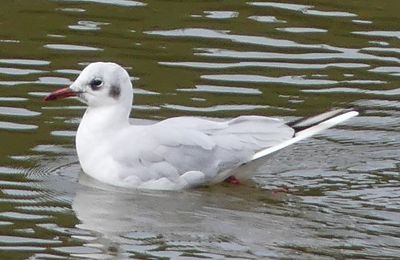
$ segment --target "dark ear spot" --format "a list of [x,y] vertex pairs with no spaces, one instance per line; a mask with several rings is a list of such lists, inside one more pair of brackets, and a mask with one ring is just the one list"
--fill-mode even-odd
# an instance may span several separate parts
[[119,98],[121,91],[120,87],[116,86],[111,86],[110,89],[109,94],[112,98],[117,99]]

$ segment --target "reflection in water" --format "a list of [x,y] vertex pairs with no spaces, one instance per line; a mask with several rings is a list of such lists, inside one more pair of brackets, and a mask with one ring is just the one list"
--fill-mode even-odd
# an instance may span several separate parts
[[[216,187],[211,189],[177,192],[146,192],[140,191],[128,193],[112,190],[101,190],[97,187],[93,189],[86,187],[81,187],[77,192],[72,203],[72,207],[81,223],[78,227],[84,229],[98,232],[105,241],[106,245],[116,247],[118,254],[135,253],[137,249],[146,245],[147,254],[157,256],[186,253],[197,257],[217,255],[244,257],[263,257],[265,253],[264,246],[288,241],[291,227],[280,220],[281,216],[270,216],[266,219],[261,208],[266,206],[264,201],[269,201],[268,211],[277,214],[286,210],[284,205],[274,200],[272,196],[256,188],[246,187],[240,187],[235,191],[230,187]],[[284,217],[287,221],[295,223],[290,217]]]
[[283,9],[291,11],[300,12],[305,15],[325,16],[340,17],[353,17],[357,16],[356,14],[347,12],[339,11],[327,11],[313,10],[314,6],[310,5],[291,4],[287,3],[265,2],[251,2],[248,4],[261,7],[269,7]]
[[[185,257],[271,259],[291,258],[302,259],[396,259],[400,254],[399,230],[400,226],[399,153],[400,110],[398,78],[400,74],[399,14],[400,1],[395,0],[363,2],[352,0],[329,3],[325,1],[296,1],[236,2],[212,1],[184,2],[180,1],[84,0],[23,0],[1,2],[0,41],[0,225],[0,259],[102,258],[117,256],[121,258],[181,258]],[[73,146],[73,138],[84,107],[73,100],[66,100],[59,106],[43,104],[43,97],[56,88],[70,84],[85,64],[101,59],[123,64],[134,77],[135,91],[134,117],[142,119],[158,120],[173,116],[192,115],[226,118],[246,114],[281,116],[288,120],[321,112],[333,107],[354,106],[363,110],[363,115],[341,126],[282,152],[260,169],[260,174],[250,186],[220,186],[189,191],[162,193],[114,190],[85,179],[81,172]],[[284,187],[289,188],[289,194],[277,194],[270,191]]]
[[110,23],[106,23],[91,21],[80,21],[76,24],[78,25],[73,25],[67,26],[71,29],[78,30],[92,31],[96,31],[101,29],[100,26],[103,25],[107,25]]
[[129,7],[141,6],[146,5],[143,3],[138,1],[128,0],[58,0],[56,1],[63,2],[89,2],[103,4],[113,5]]
[[227,58],[239,59],[240,58],[256,59],[271,60],[314,60],[346,60],[353,61],[372,60],[381,61],[396,62],[396,63],[400,62],[400,59],[393,57],[387,57],[371,55],[358,52],[358,50],[340,49],[340,52],[336,53],[307,53],[293,54],[281,53],[259,52],[247,52],[230,50],[220,49],[199,48],[198,51],[200,51],[197,55],[201,56]]
[[82,52],[89,51],[102,51],[102,49],[88,46],[75,45],[67,44],[47,44],[43,46],[46,48],[59,50],[74,51],[84,51]]

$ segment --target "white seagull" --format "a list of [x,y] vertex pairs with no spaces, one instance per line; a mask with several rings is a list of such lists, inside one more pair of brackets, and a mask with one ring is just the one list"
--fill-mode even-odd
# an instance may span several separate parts
[[329,112],[310,118],[286,124],[280,119],[258,116],[242,116],[226,121],[214,121],[196,117],[179,117],[171,118],[149,125],[133,125],[128,122],[133,100],[133,92],[131,80],[126,70],[116,63],[95,62],[88,65],[71,86],[56,91],[47,96],[44,100],[54,100],[67,97],[76,96],[88,106],[78,128],[76,136],[76,149],[83,172],[98,180],[111,185],[129,188],[161,189],[176,190],[218,183],[223,181],[238,182],[251,177],[259,165],[264,163],[270,154],[358,115],[358,112],[350,109],[341,109]]

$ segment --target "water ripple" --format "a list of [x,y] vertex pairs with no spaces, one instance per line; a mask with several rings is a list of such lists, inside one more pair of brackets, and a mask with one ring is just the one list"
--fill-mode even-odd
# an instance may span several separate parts
[[263,36],[237,35],[233,34],[229,34],[229,31],[205,29],[206,28],[186,28],[182,29],[169,30],[155,31],[147,31],[143,33],[150,35],[155,35],[169,37],[184,37],[197,38],[216,39],[229,40],[233,42],[251,44],[257,45],[270,46],[280,48],[293,48],[316,49],[320,49],[322,45],[303,44],[297,43],[293,41],[287,40],[276,39]]
[[0,97],[0,102],[20,102],[29,100],[27,98],[15,97]]
[[7,130],[13,130],[20,131],[33,130],[38,128],[38,126],[36,125],[25,124],[10,122],[0,121],[0,129]]
[[88,21],[78,21],[77,25],[70,25],[67,27],[74,30],[91,31],[95,31],[100,30],[102,25],[108,25],[109,23],[102,22]]
[[361,53],[356,49],[342,49],[342,52],[334,53],[302,53],[298,54],[288,53],[264,52],[246,51],[239,51],[223,49],[209,48],[197,48],[195,54],[199,56],[213,57],[226,58],[241,59],[245,58],[248,59],[281,60],[288,60],[292,61],[299,60],[353,60],[357,61],[364,60],[368,61],[369,60],[383,61],[400,63],[400,59],[393,57],[384,57],[373,55]]
[[56,1],[63,2],[70,2],[95,3],[102,4],[119,6],[126,7],[130,7],[145,6],[146,4],[142,2],[130,0],[58,0]]
[[355,88],[338,87],[336,88],[315,89],[303,89],[302,92],[315,93],[344,93],[361,94],[359,93],[370,95],[394,96],[398,96],[400,93],[400,88],[395,89],[383,90],[371,90]]
[[9,64],[20,65],[37,66],[45,66],[50,64],[50,61],[41,60],[21,59],[0,59],[0,63]]
[[313,10],[314,6],[310,5],[291,4],[287,3],[267,2],[250,2],[247,4],[260,7],[269,7],[282,9],[292,11],[300,12],[306,15],[324,16],[333,17],[353,17],[357,16],[356,14],[348,12],[338,11],[329,11]]
[[230,19],[235,18],[239,16],[239,13],[235,11],[204,11],[205,16],[206,18],[215,19]]
[[0,217],[3,218],[17,220],[24,220],[28,221],[41,220],[46,220],[50,218],[51,218],[51,216],[45,215],[31,214],[15,212],[0,212]]
[[24,69],[10,68],[0,67],[0,74],[15,75],[26,75],[33,74],[44,73],[45,71],[40,70]]
[[280,20],[274,16],[249,16],[248,18],[252,20],[254,20],[263,23],[286,23],[288,22],[284,20]]
[[284,28],[277,28],[277,30],[285,32],[294,33],[325,33],[329,30],[317,28],[298,27],[286,27]]
[[80,45],[66,44],[48,44],[44,45],[45,48],[58,50],[71,51],[103,51],[103,49],[94,47]]
[[61,241],[46,239],[34,238],[28,237],[24,237],[10,236],[0,235],[0,243],[3,244],[50,244],[57,244],[61,243]]
[[41,114],[40,112],[37,112],[29,110],[24,108],[8,107],[0,107],[0,115],[14,116],[29,117],[37,116]]
[[260,90],[251,88],[232,87],[226,86],[205,85],[196,85],[194,89],[191,89],[187,88],[177,89],[177,91],[190,92],[199,92],[220,93],[241,94],[255,95],[259,95],[263,93]]
[[316,69],[337,68],[369,68],[371,65],[360,63],[339,63],[317,64],[313,63],[305,64],[307,63],[281,62],[247,62],[225,63],[201,62],[159,62],[160,65],[175,67],[199,68],[206,69],[217,69],[240,68],[255,67],[278,68],[286,68],[296,70],[312,70]]
[[202,75],[201,78],[211,80],[220,81],[243,82],[266,83],[288,84],[299,85],[331,85],[338,84],[338,81],[331,80],[313,79],[307,79],[301,76],[294,76],[272,77],[256,75],[232,74],[219,74],[217,75]]
[[351,33],[353,33],[353,34],[369,36],[387,37],[392,38],[396,38],[400,39],[400,31],[356,31]]

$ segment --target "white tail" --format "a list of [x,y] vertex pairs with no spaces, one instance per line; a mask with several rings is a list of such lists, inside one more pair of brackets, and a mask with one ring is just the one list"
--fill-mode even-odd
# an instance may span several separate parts
[[[359,113],[356,111],[349,111],[344,113],[330,118],[326,120],[322,118],[320,122],[315,124],[313,120],[319,116],[311,118],[313,126],[304,129],[296,133],[294,137],[291,139],[278,145],[262,150],[258,152],[254,155],[250,161],[256,160],[261,158],[274,152],[282,149],[288,146],[307,138],[319,133],[325,130],[343,122],[349,119],[358,115]],[[302,122],[309,121],[306,120]],[[322,116],[323,114],[319,115]]]
[[218,176],[218,180],[215,180],[215,183],[223,180],[230,176],[234,176],[238,179],[247,179],[253,176],[257,168],[264,164],[267,159],[274,153],[300,141],[317,134],[325,130],[359,115],[359,112],[349,109],[341,109],[328,112],[309,118],[290,123],[288,125],[294,128],[296,132],[293,138],[274,146],[262,150],[254,154],[250,160],[237,168],[223,172]]

